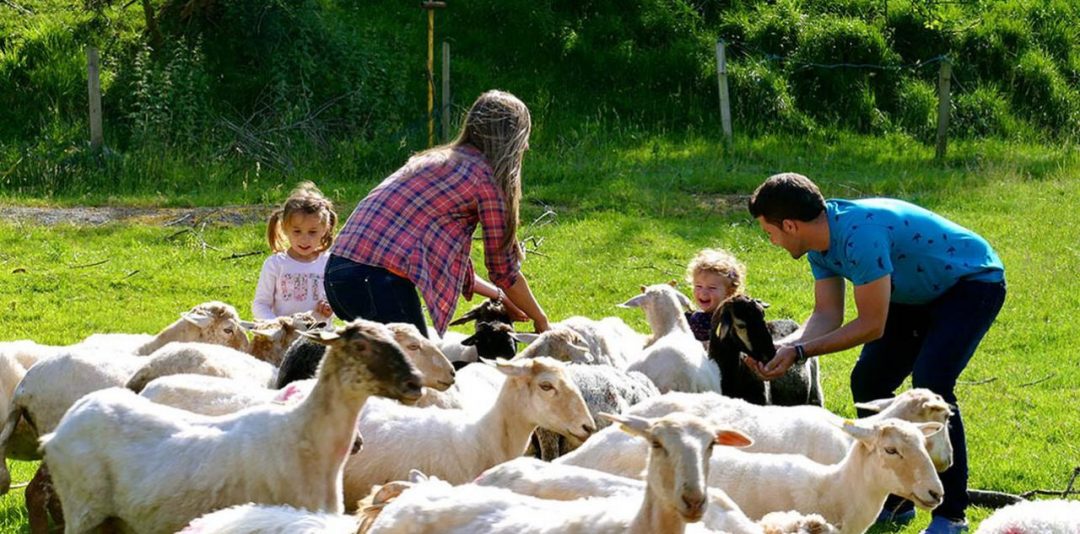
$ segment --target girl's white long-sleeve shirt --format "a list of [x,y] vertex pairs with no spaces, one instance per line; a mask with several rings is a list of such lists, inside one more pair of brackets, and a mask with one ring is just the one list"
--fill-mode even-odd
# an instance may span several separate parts
[[317,303],[326,299],[323,283],[325,267],[330,253],[324,251],[312,262],[303,262],[292,258],[285,252],[279,252],[271,255],[264,261],[257,286],[252,308],[254,318],[258,320],[290,315],[297,312],[313,311]]

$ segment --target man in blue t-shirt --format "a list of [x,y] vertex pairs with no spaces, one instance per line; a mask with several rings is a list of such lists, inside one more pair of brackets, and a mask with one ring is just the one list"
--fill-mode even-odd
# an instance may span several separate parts
[[[746,363],[765,379],[779,378],[797,359],[828,354],[864,345],[851,374],[851,389],[856,403],[892,396],[909,374],[914,387],[929,388],[955,407],[948,429],[954,450],[954,465],[941,474],[945,495],[925,533],[950,533],[966,531],[967,484],[968,468],[963,426],[954,391],[955,383],[1000,310],[1006,294],[1003,264],[986,240],[973,232],[921,207],[895,199],[825,200],[814,183],[800,174],[784,173],[769,177],[751,196],[748,207],[774,245],[786,249],[795,260],[807,255],[815,281],[815,304],[811,316],[799,330],[779,342],[776,355],[766,366],[747,358]],[[878,520],[907,523],[915,516],[911,503],[887,503]],[[845,278],[853,283],[857,317],[844,324]],[[871,415],[860,409],[860,416]]]

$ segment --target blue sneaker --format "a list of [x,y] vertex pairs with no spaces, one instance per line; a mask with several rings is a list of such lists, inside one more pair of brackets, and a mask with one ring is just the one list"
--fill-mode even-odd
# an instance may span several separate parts
[[922,534],[960,534],[968,531],[968,522],[964,519],[956,520],[941,516],[934,516],[931,522],[926,529],[922,531]]
[[891,527],[907,525],[915,519],[916,512],[913,508],[901,511],[886,508],[881,510],[876,520],[875,524],[882,526],[887,526]]

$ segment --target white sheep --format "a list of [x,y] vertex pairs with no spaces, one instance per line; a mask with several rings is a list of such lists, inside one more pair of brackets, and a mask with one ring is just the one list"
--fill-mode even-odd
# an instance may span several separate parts
[[644,336],[634,331],[620,319],[616,317],[609,317],[599,320],[595,320],[580,316],[573,316],[552,325],[550,329],[540,334],[526,333],[513,333],[514,340],[529,344],[517,357],[549,356],[562,361],[595,364],[606,364],[621,369],[626,367],[640,356],[644,345]]
[[489,467],[521,455],[527,447],[532,432],[539,426],[585,439],[596,427],[577,388],[564,371],[565,363],[543,357],[521,361],[497,361],[496,366],[506,377],[496,400],[483,409],[458,410],[410,407],[388,402],[369,402],[362,411],[358,429],[364,440],[364,449],[349,459],[344,473],[346,502],[353,503],[369,493],[373,485],[405,478],[411,469],[417,469],[455,483],[468,482]]
[[277,371],[276,367],[264,361],[259,360],[247,353],[238,351],[225,346],[202,343],[188,343],[174,342],[165,345],[144,359],[145,363],[126,381],[125,386],[135,392],[139,392],[151,381],[159,377],[176,374],[199,374],[243,380],[255,386],[268,387],[275,381]]
[[[629,408],[625,413],[647,417],[656,417],[675,412],[687,412],[740,429],[755,441],[746,452],[759,452],[800,454],[822,464],[834,464],[842,461],[855,439],[841,428],[844,419],[818,406],[762,406],[712,393],[691,394],[674,392],[648,399]],[[645,447],[635,440],[627,439],[621,432],[605,429],[593,435],[583,446],[560,458],[556,462],[592,468],[631,477],[639,477],[644,469]],[[896,418],[912,422],[936,422],[945,424],[951,413],[949,406],[940,396],[925,389],[917,388],[902,393],[895,398],[878,400],[856,406],[881,412],[858,421],[868,423],[889,418]],[[952,446],[946,431],[927,437],[927,448],[938,470],[943,471],[952,464]]]
[[981,523],[974,534],[1080,534],[1080,501],[1057,500],[1027,501],[1007,506],[995,512]]
[[619,306],[642,308],[653,332],[652,342],[642,352],[639,358],[628,366],[627,370],[641,372],[650,378],[662,392],[675,391],[701,392],[706,391],[721,392],[719,366],[708,357],[701,343],[694,338],[682,309],[691,305],[689,299],[668,284],[641,286],[642,292]]
[[355,534],[359,526],[358,518],[354,516],[310,511],[289,506],[272,506],[249,503],[219,510],[194,519],[180,534]]
[[141,334],[92,334],[77,344],[87,348],[120,350],[140,355],[148,355],[170,342],[178,341],[189,342],[203,342],[224,345],[242,351],[248,351],[250,343],[236,311],[233,306],[217,301],[211,301],[200,304],[181,314],[180,318],[155,335]]
[[841,463],[828,465],[815,462],[801,455],[757,453],[720,449],[713,454],[708,482],[710,487],[722,489],[750,518],[760,518],[769,512],[793,510],[803,513],[817,513],[845,533],[862,533],[872,525],[889,495],[895,494],[913,501],[919,508],[932,509],[941,503],[944,490],[925,447],[925,437],[944,430],[942,423],[911,423],[894,418],[868,424],[849,421],[842,428],[857,440]]
[[[501,487],[521,494],[552,500],[571,500],[596,497],[641,496],[646,486],[642,481],[585,468],[550,463],[530,458],[519,458],[498,465],[484,472],[474,481],[475,485]],[[701,524],[711,531],[733,534],[762,534],[767,531],[776,532],[798,532],[800,528],[813,529],[821,533],[832,532],[833,528],[821,516],[794,514],[765,518],[760,522],[755,522],[746,516],[724,492],[710,488],[708,492],[708,504]]]
[[473,485],[455,488],[441,481],[431,480],[416,484],[385,506],[371,525],[370,533],[514,533],[682,533],[688,523],[700,521],[707,509],[706,482],[709,456],[715,443],[749,443],[748,439],[736,432],[725,430],[694,416],[675,414],[658,420],[608,415],[626,430],[651,443],[647,480],[644,491],[614,497],[565,501],[547,500],[518,494],[506,489]]
[[206,417],[154,404],[125,389],[113,388],[89,394],[75,404],[54,432],[42,438],[44,454],[64,509],[66,532],[88,532],[109,518],[116,518],[132,530],[145,533],[176,532],[193,519],[212,510],[249,502],[287,505],[335,513],[342,512],[341,468],[353,444],[356,418],[368,395],[382,395],[400,399],[417,399],[420,394],[419,380],[397,345],[383,331],[352,322],[333,332],[320,331],[317,337],[331,348],[319,369],[316,387],[302,402],[286,405],[263,405],[222,417]]

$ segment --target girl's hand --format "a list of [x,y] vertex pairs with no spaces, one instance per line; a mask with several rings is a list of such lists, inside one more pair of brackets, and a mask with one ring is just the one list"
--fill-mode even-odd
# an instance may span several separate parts
[[330,318],[333,314],[332,308],[327,301],[321,300],[315,305],[314,313],[321,318]]

